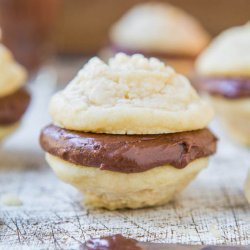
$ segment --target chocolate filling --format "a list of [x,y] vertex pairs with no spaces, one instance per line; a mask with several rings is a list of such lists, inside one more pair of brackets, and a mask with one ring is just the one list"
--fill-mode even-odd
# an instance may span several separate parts
[[140,242],[134,239],[125,237],[119,234],[109,236],[97,238],[93,238],[89,240],[85,243],[80,245],[80,250],[249,250],[250,246],[222,246],[200,245],[175,244],[161,243]]
[[99,134],[79,132],[67,130],[53,125],[49,125],[42,130],[40,138],[40,143],[44,150],[49,153],[69,162],[80,165],[85,166],[97,167],[103,170],[108,170],[127,173],[131,173],[142,172],[155,167],[169,164],[177,168],[184,168],[192,161],[199,158],[208,156],[214,153],[216,149],[216,138],[208,129],[170,134],[144,135],[121,135]]
[[222,96],[224,97],[233,99],[234,98],[239,98],[250,97],[250,78],[237,77],[231,78],[208,77],[199,77],[194,80],[196,88],[201,91],[210,93],[212,95]]
[[112,44],[108,46],[113,53],[117,53],[121,52],[124,53],[128,55],[139,54],[137,53],[142,54],[147,57],[156,57],[161,58],[172,59],[193,60],[191,61],[195,60],[196,56],[187,55],[183,54],[172,53],[168,52],[161,52],[145,50],[139,50],[127,48],[122,47]]
[[2,97],[0,97],[0,125],[9,125],[19,121],[22,116],[26,110],[29,104],[30,100],[30,96],[28,92],[23,88],[22,88],[9,95]]
[[80,250],[142,250],[145,249],[139,246],[138,245],[139,242],[137,240],[128,238],[125,237],[120,234],[115,234],[117,235],[107,236],[108,237],[95,238],[88,240],[84,245],[83,243],[80,247]]

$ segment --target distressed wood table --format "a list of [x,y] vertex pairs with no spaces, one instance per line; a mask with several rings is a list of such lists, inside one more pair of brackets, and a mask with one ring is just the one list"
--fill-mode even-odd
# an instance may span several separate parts
[[194,182],[172,202],[165,206],[136,210],[126,210],[112,212],[100,209],[89,210],[81,206],[81,196],[74,188],[63,183],[56,178],[45,162],[43,154],[37,142],[40,128],[50,121],[46,112],[48,99],[51,91],[45,86],[37,86],[33,85],[33,103],[20,130],[0,147],[0,197],[10,193],[16,194],[22,202],[22,206],[12,206],[0,205],[0,249],[78,249],[79,243],[83,242],[91,237],[120,233],[144,241],[176,243],[209,244],[224,244],[245,245],[250,244],[250,208],[244,196],[243,187],[247,169],[250,165],[250,152],[246,149],[232,143],[221,133],[219,127],[214,123],[212,127],[221,138],[217,155],[213,157],[208,168],[202,172]]

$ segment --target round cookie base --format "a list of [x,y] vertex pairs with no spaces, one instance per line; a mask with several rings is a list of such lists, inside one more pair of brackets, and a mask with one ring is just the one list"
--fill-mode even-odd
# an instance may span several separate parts
[[249,169],[248,173],[245,183],[245,184],[244,188],[245,196],[250,205],[250,171]]
[[19,126],[19,122],[9,125],[0,125],[0,141],[1,141],[16,130]]
[[210,96],[209,98],[215,110],[219,116],[219,118],[223,126],[233,140],[243,145],[250,146],[250,98],[246,98],[232,99],[221,97]]
[[73,164],[47,153],[46,158],[49,164],[59,178],[75,187],[84,194],[84,203],[89,206],[105,208],[111,210],[127,208],[139,208],[165,204],[174,198],[177,193],[183,190],[198,173],[208,165],[208,158],[202,158],[192,161],[189,165],[182,169],[178,169],[172,166],[168,165],[157,167],[144,172],[127,174],[125,173],[102,170],[98,168],[81,166]]

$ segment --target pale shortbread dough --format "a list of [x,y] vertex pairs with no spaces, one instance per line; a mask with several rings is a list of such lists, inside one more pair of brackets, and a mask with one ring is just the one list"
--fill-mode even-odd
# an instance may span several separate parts
[[2,97],[13,93],[25,84],[26,76],[27,78],[26,70],[20,65],[16,62],[15,61],[10,51],[5,47],[1,44],[0,45],[0,98]]
[[19,126],[20,125],[19,122],[14,124],[8,125],[4,125],[6,126],[0,125],[0,142],[6,137],[15,131]]
[[202,158],[192,161],[189,165],[182,169],[177,169],[169,165],[157,167],[147,171],[139,173],[135,173],[129,174],[104,170],[100,170],[99,168],[82,166],[73,164],[51,155],[47,153],[46,158],[48,162],[58,177],[74,186],[84,194],[84,201],[86,205],[97,207],[103,207],[111,210],[125,208],[137,208],[164,204],[173,199],[176,194],[185,188],[192,179],[203,169],[208,165],[208,158]]
[[225,128],[229,133],[230,136],[236,141],[242,144],[250,146],[250,98],[231,99],[220,97],[210,96],[209,98],[211,102],[218,114],[221,121]]
[[119,134],[147,134],[170,133],[201,129],[207,126],[213,115],[213,111],[209,105],[201,99],[185,77],[176,73],[171,67],[168,67],[158,60],[154,58],[147,59],[141,55],[126,56],[125,54],[119,53],[106,64],[98,58],[91,59],[65,89],[55,95],[52,99],[50,105],[50,112],[52,116],[54,124],[67,129],[89,132]]
[[227,30],[223,32],[217,37],[213,40],[207,49],[201,54],[196,63],[196,70],[198,74],[203,75],[225,77],[229,76],[244,77],[250,77],[250,22],[242,26],[234,27]]
[[208,43],[210,37],[197,20],[184,11],[169,4],[159,3],[146,3],[137,5],[126,13],[112,28],[110,34],[110,39],[112,43],[123,48],[144,51],[150,51],[162,53],[178,54],[196,56]]
[[[174,68],[176,72],[177,72],[186,76],[189,77],[191,76],[195,60],[194,58],[190,57],[167,57],[158,57],[160,56],[156,57],[166,64]],[[117,53],[114,53],[112,49],[108,47],[104,48],[98,53],[98,54],[102,60],[103,60],[106,62]]]

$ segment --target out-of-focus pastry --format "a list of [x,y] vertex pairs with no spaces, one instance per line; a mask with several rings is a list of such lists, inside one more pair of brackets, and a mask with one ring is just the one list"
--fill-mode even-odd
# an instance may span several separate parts
[[196,81],[196,86],[203,92],[208,94],[218,114],[220,119],[224,126],[228,131],[229,135],[237,141],[243,144],[250,145],[250,55],[250,22],[245,25],[231,28],[223,32],[213,40],[209,47],[201,54],[196,63],[196,70],[197,74]]
[[18,127],[20,121],[22,116],[26,110],[29,104],[30,100],[30,96],[26,89],[23,87],[26,82],[26,70],[22,66],[15,62],[13,57],[11,53],[7,48],[0,44],[0,140],[9,134]]
[[92,206],[111,209],[126,208],[137,208],[163,204],[169,201],[191,181],[201,170],[207,166],[208,157],[215,152],[216,144],[216,138],[206,127],[212,117],[213,113],[209,105],[201,100],[186,78],[178,74],[171,68],[154,58],[147,59],[141,55],[126,56],[125,54],[118,54],[106,64],[98,58],[91,59],[65,89],[54,95],[50,104],[50,110],[53,120],[53,124],[46,127],[41,132],[40,141],[41,145],[46,152],[47,161],[60,178],[76,187],[85,194],[85,203]]
[[198,54],[205,48],[208,43],[210,38],[208,34],[196,19],[184,11],[169,4],[159,3],[145,3],[136,6],[130,10],[119,20],[111,28],[109,36],[110,41],[110,45],[100,53],[104,57],[108,57],[118,52],[123,52],[130,55],[136,53],[140,53],[150,57],[151,56],[159,58],[175,68],[177,72],[188,75],[193,68],[193,64]]

